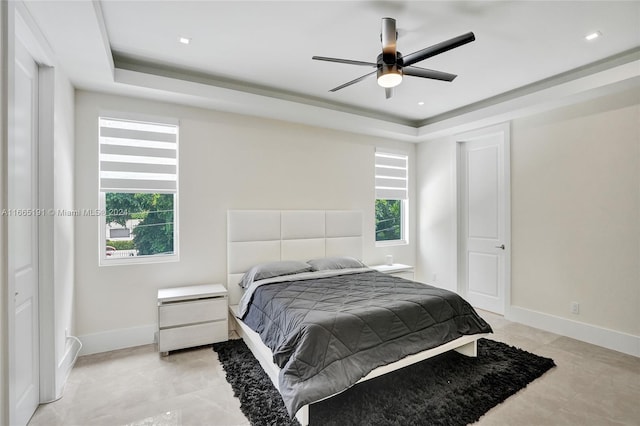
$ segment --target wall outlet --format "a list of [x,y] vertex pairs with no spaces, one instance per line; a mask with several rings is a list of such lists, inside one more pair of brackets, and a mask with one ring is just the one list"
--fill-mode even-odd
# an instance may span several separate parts
[[433,273],[432,277],[432,281],[435,282],[437,281],[437,274],[435,273]]
[[570,310],[572,314],[579,314],[579,303],[577,302],[571,302],[570,306]]
[[67,328],[65,328],[65,338],[68,338],[69,336],[69,329]]

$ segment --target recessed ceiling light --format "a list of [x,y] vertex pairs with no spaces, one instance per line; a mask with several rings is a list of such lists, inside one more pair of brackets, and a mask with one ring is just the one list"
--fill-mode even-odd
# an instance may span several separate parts
[[179,37],[179,42],[186,45],[190,44],[191,40],[191,38],[183,37]]
[[585,36],[585,38],[587,41],[591,41],[596,39],[602,36],[602,34],[600,31],[596,31],[594,32],[589,34]]
[[420,106],[422,106],[426,103],[423,101],[419,101],[418,104]]

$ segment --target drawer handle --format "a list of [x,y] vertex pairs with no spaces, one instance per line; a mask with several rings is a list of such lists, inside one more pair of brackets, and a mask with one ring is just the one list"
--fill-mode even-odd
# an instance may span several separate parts
[[206,297],[200,298],[186,299],[167,301],[160,301],[159,304],[162,305],[166,305],[177,304],[193,302],[201,301],[216,300],[225,300],[227,296],[215,296],[213,297]]

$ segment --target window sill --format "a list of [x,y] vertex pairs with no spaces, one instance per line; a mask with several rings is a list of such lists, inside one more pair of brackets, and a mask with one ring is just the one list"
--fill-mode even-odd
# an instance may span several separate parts
[[391,240],[387,241],[376,241],[376,247],[385,247],[396,246],[407,245],[409,244],[407,240]]
[[176,262],[180,261],[178,253],[173,255],[166,255],[144,256],[128,257],[118,258],[100,259],[99,266],[102,267],[130,265],[152,264],[163,263],[169,263]]

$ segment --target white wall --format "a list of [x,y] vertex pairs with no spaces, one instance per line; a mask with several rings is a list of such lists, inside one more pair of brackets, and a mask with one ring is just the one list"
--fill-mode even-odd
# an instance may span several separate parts
[[[512,305],[640,336],[640,91],[631,91],[537,116],[514,121],[512,127],[512,224],[513,251]],[[570,301],[580,302],[580,316],[569,314]]]
[[[0,318],[4,319],[0,323],[0,424],[8,424],[9,420],[8,405],[8,379],[9,375],[8,366],[8,330],[6,318],[8,318],[8,304],[7,293],[8,289],[7,266],[7,219],[0,216]],[[0,193],[0,209],[5,209],[7,205],[6,193],[7,181],[6,153],[8,148],[7,119],[8,111],[8,71],[7,67],[8,59],[7,41],[9,37],[8,26],[9,28],[8,6],[7,2],[0,2],[0,135],[0,181],[0,188],[4,188]]]
[[[179,210],[180,262],[98,267],[98,217],[76,217],[76,272],[76,329],[86,346],[87,353],[152,342],[156,319],[156,294],[158,288],[205,283],[224,283],[226,275],[226,213],[228,209],[354,209],[364,211],[364,261],[370,264],[383,263],[385,254],[393,254],[397,262],[413,264],[415,260],[415,244],[379,249],[374,246],[374,154],[376,146],[405,150],[410,156],[410,172],[414,170],[413,163],[414,145],[290,123],[129,98],[79,91],[76,95],[76,208],[97,208],[98,198],[98,148],[97,119],[100,109],[174,117],[180,119],[180,177]],[[410,227],[416,226],[412,208]],[[410,196],[415,194],[411,185]]]
[[[39,217],[39,276],[41,370],[40,386],[41,390],[41,400],[46,401],[60,396],[74,356],[78,349],[72,340],[67,339],[66,331],[72,332],[72,324],[74,277],[74,259],[72,253],[74,246],[74,226],[72,218],[54,214]],[[41,67],[39,80],[40,100],[39,111],[41,123],[39,138],[39,205],[40,209],[56,211],[73,209],[74,200],[73,162],[74,134],[74,89],[62,70],[52,67]]]
[[[60,396],[69,373],[72,367],[72,362],[79,349],[78,345],[75,341],[67,339],[67,334],[74,335],[74,321],[73,317],[75,272],[74,262],[75,240],[74,235],[75,229],[73,217],[55,216],[53,226],[53,252],[54,268],[53,274],[54,294],[54,329],[56,369],[55,386],[55,395]],[[61,70],[57,68],[55,82],[53,178],[53,189],[54,193],[53,208],[57,210],[74,210],[74,143],[75,93],[74,88]]]
[[418,145],[416,156],[417,175],[416,180],[417,191],[418,231],[417,238],[418,242],[416,270],[416,280],[433,283],[439,287],[457,291],[457,252],[457,244],[456,229],[457,225],[456,162],[456,144],[447,137]]
[[[611,95],[546,113],[512,121],[511,141],[512,253],[511,319],[524,322],[640,356],[640,91],[635,90]],[[438,285],[455,290],[456,239],[455,160],[455,143],[450,137],[419,144],[416,154],[418,195],[419,243],[417,262],[419,279],[429,279],[433,273],[438,273]],[[580,302],[580,315],[570,314],[569,307],[572,301]]]

